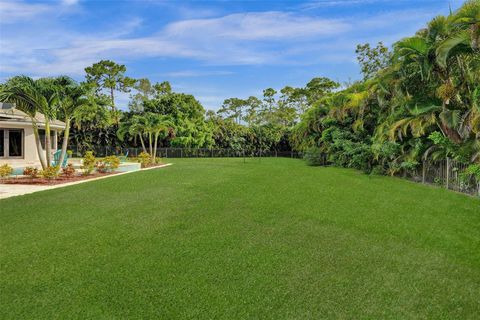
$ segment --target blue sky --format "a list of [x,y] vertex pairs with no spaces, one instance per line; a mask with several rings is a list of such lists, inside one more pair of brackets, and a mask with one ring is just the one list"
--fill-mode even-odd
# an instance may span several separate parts
[[[456,9],[462,4],[462,0],[319,0],[297,1],[222,1],[98,0],[94,1],[78,0],[24,1],[0,0],[0,79],[3,80],[13,75],[24,74],[35,77],[65,74],[82,81],[85,67],[102,59],[111,59],[127,66],[127,75],[136,78],[146,77],[154,82],[167,80],[171,82],[174,90],[194,94],[207,109],[217,109],[225,98],[259,96],[264,88],[271,87],[279,89],[286,85],[302,86],[313,77],[326,76],[343,83],[360,78],[359,70],[354,53],[356,44],[382,41],[389,45],[403,37],[411,35],[433,17],[440,14],[448,14],[449,8]],[[119,104],[125,109],[128,101],[128,93],[119,96]]]

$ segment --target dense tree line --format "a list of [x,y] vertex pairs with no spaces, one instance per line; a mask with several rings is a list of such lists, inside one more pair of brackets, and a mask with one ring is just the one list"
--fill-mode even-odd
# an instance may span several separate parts
[[[73,118],[68,142],[84,151],[100,146],[111,146],[119,149],[127,147],[139,147],[154,155],[157,147],[204,148],[219,148],[235,150],[291,150],[290,141],[291,130],[306,110],[321,97],[339,87],[338,83],[326,78],[314,78],[302,88],[285,87],[278,92],[272,88],[264,89],[262,99],[255,97],[226,99],[217,112],[207,111],[192,95],[174,92],[169,82],[164,82],[152,84],[149,79],[135,79],[125,76],[127,68],[112,61],[101,61],[85,68],[86,74],[85,81],[79,84],[85,91],[84,97],[87,103],[76,109]],[[130,100],[127,111],[121,111],[117,106],[115,98],[118,92],[130,92]],[[158,131],[155,127],[163,129]]]
[[358,46],[357,53],[365,78],[339,91],[326,95],[315,101],[292,131],[291,143],[297,149],[326,154],[331,163],[341,166],[352,167],[368,171],[375,170],[392,174],[417,167],[424,160],[453,159],[467,163],[479,163],[480,155],[480,1],[468,1],[457,11],[447,16],[437,16],[413,36],[401,40],[394,44],[391,52],[380,43],[377,47]]

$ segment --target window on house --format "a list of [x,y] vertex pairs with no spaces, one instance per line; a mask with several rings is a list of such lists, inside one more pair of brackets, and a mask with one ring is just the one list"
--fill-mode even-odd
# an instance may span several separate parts
[[0,128],[0,157],[5,157],[5,135],[4,130],[1,130]]
[[9,157],[22,157],[23,155],[23,130],[10,129],[9,131],[8,129],[8,140],[9,154],[8,152]]

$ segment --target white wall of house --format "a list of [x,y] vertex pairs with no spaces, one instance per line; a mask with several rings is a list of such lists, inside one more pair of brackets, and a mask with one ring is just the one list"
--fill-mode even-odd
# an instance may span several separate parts
[[[5,150],[3,157],[0,154],[0,165],[7,163],[15,168],[16,167],[23,167],[27,166],[40,167],[40,162],[36,146],[35,141],[34,133],[31,124],[25,123],[12,123],[0,121],[0,130],[5,129],[23,129],[23,146],[22,157],[10,157]],[[55,136],[54,141],[54,147],[52,150],[52,155],[57,149],[58,143],[58,132],[54,129]],[[5,146],[9,143],[5,136]]]

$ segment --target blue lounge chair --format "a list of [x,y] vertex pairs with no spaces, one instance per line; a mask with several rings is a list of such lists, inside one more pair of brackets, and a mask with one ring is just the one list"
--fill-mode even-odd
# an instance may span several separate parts
[[[57,150],[53,155],[53,160],[51,163],[52,166],[58,166],[59,164],[60,159],[62,150]],[[68,158],[68,153],[66,153],[64,159],[63,158],[63,162],[61,165],[62,168],[67,166]]]
[[129,151],[128,149],[124,156],[119,156],[119,158],[122,163],[127,161],[129,153]]

